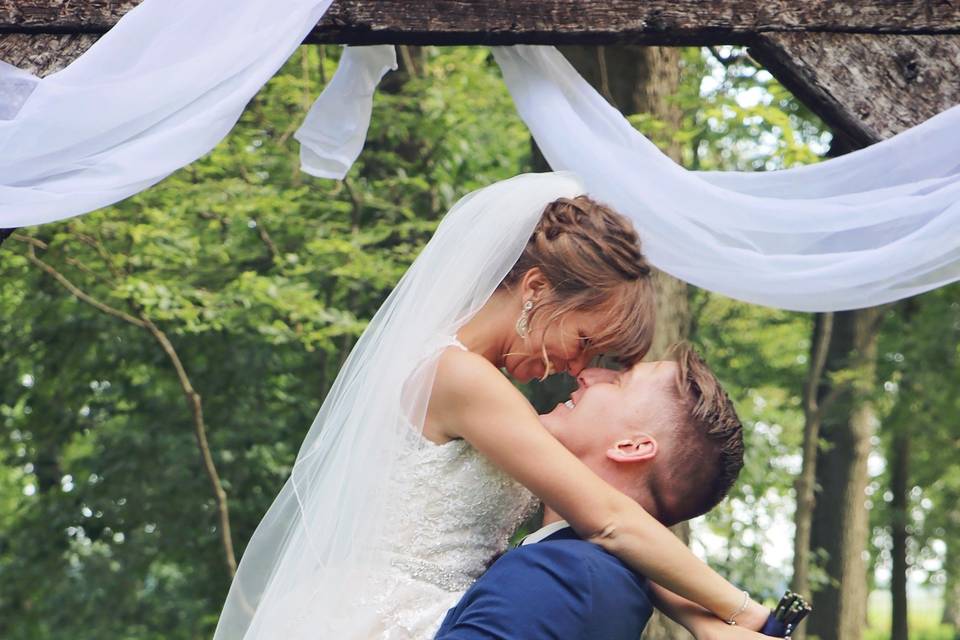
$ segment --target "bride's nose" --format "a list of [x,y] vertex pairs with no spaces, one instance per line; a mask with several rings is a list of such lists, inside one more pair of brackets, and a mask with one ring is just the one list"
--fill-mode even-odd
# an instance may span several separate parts
[[580,382],[579,377],[582,372],[586,370],[587,358],[584,353],[575,359],[568,362],[568,373]]

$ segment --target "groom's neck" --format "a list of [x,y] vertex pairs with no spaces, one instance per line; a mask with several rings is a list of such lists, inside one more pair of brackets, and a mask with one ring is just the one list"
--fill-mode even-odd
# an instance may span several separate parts
[[561,516],[550,508],[551,507],[544,506],[544,513],[542,521],[542,526],[546,526],[552,524],[564,519]]

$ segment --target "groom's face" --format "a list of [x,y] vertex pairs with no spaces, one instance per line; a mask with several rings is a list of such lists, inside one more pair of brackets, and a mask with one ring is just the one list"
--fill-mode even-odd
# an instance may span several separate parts
[[587,462],[604,458],[609,450],[622,440],[655,430],[658,424],[671,424],[670,412],[675,410],[676,397],[674,391],[678,365],[670,361],[638,363],[630,369],[619,371],[597,368],[585,369],[577,377],[578,386],[567,401],[559,404],[549,413],[541,416],[541,421],[549,431],[577,456]]

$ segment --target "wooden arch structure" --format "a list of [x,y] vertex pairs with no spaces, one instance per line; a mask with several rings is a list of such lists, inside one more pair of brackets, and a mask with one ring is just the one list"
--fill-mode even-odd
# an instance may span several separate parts
[[[559,44],[742,45],[830,126],[856,146],[867,145],[898,132],[960,102],[960,3],[950,0],[699,0],[336,0],[307,41],[349,44]],[[141,0],[0,0],[0,59],[43,75],[64,67]]]

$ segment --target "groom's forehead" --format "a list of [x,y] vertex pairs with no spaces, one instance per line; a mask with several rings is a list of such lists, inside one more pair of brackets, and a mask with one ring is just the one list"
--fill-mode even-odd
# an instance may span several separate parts
[[638,363],[627,369],[622,370],[619,374],[619,381],[621,385],[626,387],[633,383],[640,384],[646,384],[656,382],[665,382],[675,376],[676,372],[676,363],[668,360],[663,360],[659,361],[643,362]]

